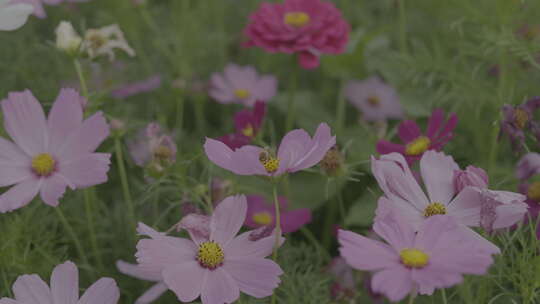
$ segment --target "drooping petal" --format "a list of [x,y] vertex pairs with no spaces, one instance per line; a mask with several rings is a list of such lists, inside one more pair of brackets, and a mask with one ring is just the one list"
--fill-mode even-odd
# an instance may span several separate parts
[[34,275],[23,275],[18,278],[13,285],[13,291],[15,299],[18,303],[31,304],[53,304],[50,290],[46,283],[37,275],[33,274]]
[[372,279],[371,284],[373,291],[384,294],[389,299],[396,302],[402,300],[409,294],[413,287],[413,283],[411,277],[411,271],[400,265],[398,266],[375,273]]
[[167,291],[168,289],[167,285],[164,283],[158,283],[154,285],[138,298],[136,299],[135,304],[149,304],[153,302],[158,299],[161,295]]
[[236,301],[240,296],[240,292],[239,287],[235,280],[225,271],[223,267],[219,267],[212,271],[207,271],[207,275],[206,280],[201,291],[201,297],[202,303],[207,304],[211,304],[232,303]]
[[171,289],[182,302],[190,302],[196,299],[201,293],[204,283],[207,279],[208,274],[210,271],[200,266],[195,259],[191,261],[165,268],[162,273],[165,284]]
[[278,264],[268,259],[256,258],[246,258],[241,260],[228,261],[223,265],[223,269],[235,280],[237,285],[241,291],[256,298],[262,298],[272,295],[274,289],[277,288],[280,282],[279,276],[283,274],[283,272]]
[[40,188],[40,194],[41,198],[45,204],[55,207],[59,205],[59,199],[64,195],[67,185],[66,180],[59,175],[54,175],[43,179],[42,184]]
[[412,271],[412,280],[417,284],[418,288],[418,293],[424,295],[432,295],[436,288],[447,288],[457,284],[463,281],[463,278],[461,274],[456,272],[450,272],[443,269],[439,269],[431,263],[422,269]]
[[41,183],[40,179],[34,179],[32,178],[15,185],[1,195],[0,196],[0,213],[3,213],[15,210],[24,206],[31,202],[31,201],[37,194],[39,190]]
[[56,266],[52,273],[50,282],[53,302],[55,304],[76,304],[79,298],[79,275],[77,267],[74,263],[69,261],[57,266]]
[[62,89],[52,107],[49,113],[48,120],[49,143],[48,141],[49,151],[56,151],[57,148],[61,147],[68,138],[71,132],[75,131],[81,126],[83,119],[83,111],[82,106],[84,98],[78,92],[73,89]]
[[78,158],[82,155],[94,152],[97,148],[109,135],[109,127],[102,112],[97,112],[82,123],[79,128],[71,132],[68,138],[65,140],[63,145],[58,147],[57,154],[59,159],[66,161],[70,161]]
[[107,173],[109,169],[111,155],[107,153],[93,153],[89,154],[85,154],[81,155],[77,158],[72,159],[68,161],[61,161],[58,165],[58,174],[64,177],[67,183],[75,188],[84,188],[100,184],[106,182],[108,178]]
[[226,198],[217,206],[212,215],[210,222],[210,239],[219,243],[224,247],[236,236],[243,224],[246,216],[247,206],[246,197],[242,194],[237,196],[231,196]]
[[350,231],[340,230],[338,232],[338,240],[340,244],[340,253],[350,266],[356,269],[371,271],[383,269],[399,265],[399,258],[396,251],[389,246],[381,242],[370,239]]
[[210,217],[205,215],[193,213],[184,216],[177,226],[178,230],[185,229],[189,233],[191,238],[195,243],[199,244],[203,242],[208,241],[210,237]]
[[9,94],[7,99],[3,100],[1,104],[4,120],[4,126],[7,132],[14,141],[27,155],[32,156],[44,152],[47,141],[47,126],[42,106],[29,90],[21,92],[13,92]]
[[441,152],[431,151],[426,151],[423,155],[420,161],[420,169],[422,176],[425,185],[431,202],[436,202],[447,205],[455,195],[454,176],[454,171],[459,169],[459,167],[452,157]]
[[120,296],[119,289],[114,279],[109,278],[101,278],[89,287],[77,303],[78,304],[117,304]]

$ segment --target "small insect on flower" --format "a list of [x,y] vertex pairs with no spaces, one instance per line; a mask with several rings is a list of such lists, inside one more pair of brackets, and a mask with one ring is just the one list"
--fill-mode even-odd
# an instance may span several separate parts
[[252,232],[248,231],[236,236],[244,222],[246,216],[247,204],[245,196],[232,196],[223,200],[215,209],[211,217],[190,215],[190,224],[184,226],[191,236],[191,240],[167,236],[152,229],[143,224],[139,224],[139,233],[151,238],[138,241],[136,257],[140,267],[152,273],[159,274],[165,285],[176,294],[179,300],[183,302],[191,302],[200,296],[202,304],[212,304],[233,303],[240,297],[240,291],[257,298],[263,298],[272,295],[273,291],[280,283],[279,277],[283,272],[277,263],[271,260],[264,258],[270,254],[275,243],[275,234],[253,241],[248,238]]
[[0,303],[5,304],[25,304],[60,303],[73,304],[77,303],[81,304],[85,303],[114,304],[118,303],[120,296],[120,292],[115,280],[108,278],[101,278],[89,287],[79,300],[79,275],[77,267],[74,263],[68,261],[55,267],[52,273],[50,281],[50,288],[37,274],[19,276],[13,285],[14,300],[6,298],[0,299]]
[[374,272],[371,284],[372,290],[383,294],[392,301],[400,301],[414,290],[421,294],[431,295],[436,288],[448,288],[463,281],[463,274],[484,275],[493,261],[490,253],[484,251],[476,244],[476,240],[471,238],[452,217],[441,215],[433,215],[421,224],[417,232],[409,223],[393,213],[390,213],[376,220],[373,229],[386,243],[370,239],[350,231],[340,230],[338,234],[341,255],[349,265],[356,269]]
[[115,57],[114,49],[118,49],[122,50],[132,57],[135,57],[135,52],[128,44],[121,29],[115,24],[96,29],[89,29],[86,31],[82,45],[82,50],[87,52],[88,56],[93,59],[101,55],[108,55],[110,61],[114,61]]
[[0,186],[15,185],[0,196],[0,212],[8,212],[25,206],[39,193],[44,203],[53,206],[57,206],[67,187],[75,189],[88,187],[106,182],[110,161],[110,153],[93,153],[97,148],[109,135],[109,127],[101,111],[83,120],[82,97],[74,89],[62,89],[51,109],[47,120],[40,104],[30,91],[12,92],[1,103],[4,116],[4,127],[14,143],[0,137]]

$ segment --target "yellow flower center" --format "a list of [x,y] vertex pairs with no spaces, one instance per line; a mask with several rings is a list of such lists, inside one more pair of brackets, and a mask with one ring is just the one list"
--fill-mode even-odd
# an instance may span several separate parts
[[251,94],[248,90],[244,89],[236,89],[234,92],[235,96],[239,99],[245,99],[249,98]]
[[529,116],[528,112],[520,108],[516,108],[518,109],[515,109],[514,116],[517,126],[521,129],[525,128],[526,125],[529,120]]
[[420,250],[412,248],[407,248],[402,250],[401,249],[400,256],[401,262],[406,266],[412,268],[422,268],[427,265],[429,261],[429,257],[427,254]]
[[310,22],[310,16],[307,14],[303,12],[289,12],[284,15],[284,23],[291,26],[298,28],[302,27],[306,25]]
[[243,129],[241,130],[242,134],[248,137],[253,137],[254,135],[254,130],[251,124],[249,124]]
[[405,150],[406,155],[415,156],[420,155],[426,151],[429,147],[431,143],[430,139],[428,137],[424,136],[419,136],[418,138],[406,145],[406,152]]
[[279,168],[280,162],[279,158],[274,157],[270,155],[269,154],[268,152],[264,151],[259,155],[259,160],[264,167],[265,169],[268,173],[272,173],[276,172]]
[[86,39],[89,43],[90,48],[94,49],[95,50],[99,49],[105,45],[107,43],[108,39],[98,31],[94,30],[88,30],[87,34]]
[[379,106],[380,104],[380,99],[376,96],[371,96],[367,98],[367,101],[370,106],[375,107]]
[[55,166],[56,162],[50,154],[46,153],[41,153],[36,156],[32,159],[31,166],[34,172],[35,173],[40,176],[47,176],[51,174],[55,169]]
[[437,202],[433,202],[435,203],[430,203],[425,209],[423,213],[424,217],[429,217],[435,215],[442,215],[446,214],[446,209],[445,205],[442,204]]
[[163,160],[167,160],[171,158],[173,153],[173,151],[169,148],[165,146],[158,146],[154,151],[154,156],[156,159]]
[[222,265],[224,258],[224,253],[221,247],[217,243],[212,241],[207,241],[209,242],[204,242],[200,244],[198,250],[197,259],[199,263],[202,267],[210,269],[214,269]]
[[255,213],[252,218],[254,222],[260,225],[269,225],[272,221],[272,216],[269,212],[263,211],[264,212]]
[[529,187],[527,193],[528,198],[538,202],[540,202],[540,181],[536,181],[538,182],[533,182]]

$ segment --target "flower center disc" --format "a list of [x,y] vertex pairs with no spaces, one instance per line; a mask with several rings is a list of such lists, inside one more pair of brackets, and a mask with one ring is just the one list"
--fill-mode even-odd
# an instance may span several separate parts
[[423,214],[425,218],[426,217],[429,217],[435,215],[442,215],[446,214],[446,209],[445,205],[442,204],[437,202],[433,202],[435,203],[430,203],[425,209]]
[[251,94],[250,93],[248,90],[244,89],[236,89],[234,92],[235,96],[239,99],[245,99],[249,98]]
[[255,213],[252,218],[254,222],[260,225],[269,225],[272,221],[272,215],[268,212],[258,212],[260,213]]
[[254,135],[254,130],[251,124],[249,124],[243,129],[242,130],[242,134],[245,136],[249,137],[253,137]]
[[310,16],[307,14],[303,12],[286,12],[284,16],[284,23],[291,26],[298,28],[302,27],[306,25],[310,22]]
[[278,169],[280,164],[280,160],[277,158],[269,155],[268,152],[264,151],[260,153],[259,158],[260,163],[262,164],[267,172],[268,173],[273,173],[277,171]]
[[540,202],[540,183],[538,180],[537,182],[533,182],[529,187],[527,193],[528,198],[529,198],[537,202]]
[[107,42],[107,38],[102,35],[98,32],[93,32],[95,31],[90,32],[90,30],[87,38],[90,44],[90,48],[91,48],[96,50],[104,46]]
[[221,247],[217,243],[212,241],[207,241],[209,242],[204,242],[200,244],[198,250],[197,259],[199,263],[202,267],[207,268],[212,270],[222,265],[224,258],[224,253]]
[[380,104],[380,99],[376,96],[371,96],[367,98],[367,101],[370,106],[375,107],[379,106]]
[[428,149],[431,143],[430,139],[428,137],[424,136],[420,136],[413,141],[406,145],[406,152],[405,150],[406,155],[415,156],[421,155],[423,153]]
[[36,156],[32,159],[31,166],[34,173],[40,176],[48,176],[54,171],[56,162],[50,154],[46,153],[41,153]]
[[515,108],[514,116],[517,126],[521,129],[525,128],[526,125],[529,120],[529,116],[528,112],[522,109],[518,108],[516,110]]
[[427,265],[429,261],[429,257],[427,254],[420,250],[412,248],[407,248],[402,250],[401,249],[400,256],[401,262],[406,266],[412,268],[422,268]]
[[167,160],[171,158],[172,156],[172,152],[170,148],[160,145],[162,146],[158,146],[154,151],[154,157],[161,160]]

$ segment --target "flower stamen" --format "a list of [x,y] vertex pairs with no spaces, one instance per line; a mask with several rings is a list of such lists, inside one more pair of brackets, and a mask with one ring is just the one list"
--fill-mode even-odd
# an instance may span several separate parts
[[279,158],[274,157],[269,154],[268,152],[264,151],[260,153],[259,158],[260,163],[262,164],[267,172],[268,173],[272,173],[276,172],[279,168],[280,164],[280,162]]
[[529,185],[527,193],[527,197],[532,200],[537,201],[535,202],[540,202],[540,181],[536,181]]
[[245,99],[249,98],[251,95],[250,91],[249,91],[245,89],[236,89],[234,92],[234,93],[237,98],[242,100]]
[[251,124],[249,124],[241,131],[243,135],[249,137],[253,137],[254,135],[254,130]]
[[514,117],[517,125],[519,129],[524,129],[527,124],[529,120],[529,116],[528,112],[520,108],[516,108],[514,113]]
[[224,253],[220,245],[213,241],[208,241],[200,244],[198,250],[197,259],[199,263],[202,267],[207,268],[213,270],[222,265],[224,260]]
[[291,26],[298,28],[303,27],[309,23],[310,21],[310,17],[307,13],[303,12],[286,12],[284,16],[284,23]]
[[423,213],[424,218],[425,217],[429,217],[435,215],[442,215],[446,214],[447,211],[445,205],[442,204],[437,202],[432,202],[434,203],[430,203],[425,209]]
[[420,136],[408,144],[406,145],[406,149],[405,154],[411,156],[417,156],[422,154],[427,150],[429,149],[431,142],[431,141],[428,137],[424,136]]
[[420,250],[413,248],[406,248],[400,251],[400,257],[402,264],[403,264],[408,267],[413,268],[422,268],[427,265],[429,261],[429,257],[427,254]]
[[47,176],[49,175],[55,170],[56,166],[56,162],[52,156],[50,154],[46,153],[42,153],[37,155],[32,159],[31,166],[33,172],[39,176]]
[[376,96],[371,96],[367,98],[367,101],[370,106],[374,107],[378,107],[380,104],[380,99]]
[[255,213],[252,217],[253,221],[258,224],[261,225],[268,225],[272,223],[272,216],[269,212],[263,211],[264,212]]

